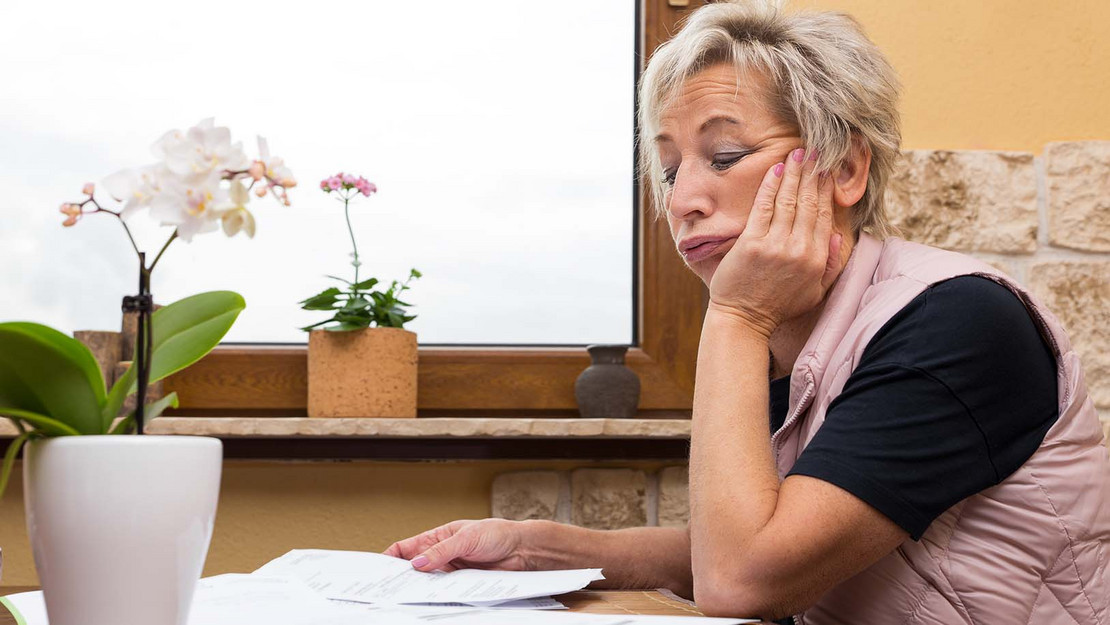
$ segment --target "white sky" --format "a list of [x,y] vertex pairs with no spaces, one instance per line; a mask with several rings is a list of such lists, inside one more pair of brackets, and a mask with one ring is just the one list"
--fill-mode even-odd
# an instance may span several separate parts
[[[212,116],[256,157],[255,134],[266,136],[273,154],[284,157],[299,181],[287,209],[266,198],[250,203],[259,225],[255,240],[212,233],[172,245],[155,272],[152,289],[161,304],[204,290],[231,289],[242,293],[249,304],[227,341],[302,342],[306,337],[295,328],[326,318],[299,309],[296,302],[333,284],[323,274],[349,275],[349,241],[340,205],[317,189],[320,179],[341,170],[363,175],[378,185],[380,193],[351,207],[365,276],[402,279],[413,266],[425,273],[407,296],[419,318],[409,325],[424,343],[626,343],[632,341],[632,220],[633,0],[607,0],[576,7],[537,0],[488,0],[478,4],[448,0],[290,3],[196,0],[187,4],[124,0],[89,2],[38,0],[0,4],[0,320],[32,320],[64,330],[118,328],[120,298],[137,290],[137,262],[118,222],[107,216],[88,217],[72,228],[61,228],[60,203],[79,199],[82,184],[153,160],[148,147],[164,132]],[[131,222],[151,256],[170,232],[152,227],[145,213]]]

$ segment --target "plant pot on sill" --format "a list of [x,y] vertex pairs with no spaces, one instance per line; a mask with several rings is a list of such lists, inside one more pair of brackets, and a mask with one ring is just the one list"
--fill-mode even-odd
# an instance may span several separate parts
[[309,332],[308,363],[308,416],[315,418],[364,417],[416,418],[417,378],[417,337],[415,333],[399,328],[368,328],[361,330],[337,332],[318,330]]
[[130,436],[100,435],[56,437],[29,442],[25,448],[24,487],[27,527],[51,625],[184,625],[210,542],[217,507],[222,461],[222,443],[216,438],[181,436]]

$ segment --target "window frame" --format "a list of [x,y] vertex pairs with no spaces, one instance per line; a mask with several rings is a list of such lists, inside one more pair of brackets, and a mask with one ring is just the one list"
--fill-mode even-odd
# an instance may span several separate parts
[[[675,252],[666,220],[655,218],[648,185],[637,182],[634,250],[636,258],[633,293],[638,313],[633,323],[636,345],[628,351],[626,362],[641,378],[640,417],[689,416],[692,402],[696,356],[707,296],[706,289]],[[419,347],[418,416],[575,415],[574,381],[590,361],[582,347],[428,347]],[[307,346],[251,345],[221,345],[194,365],[164,380],[165,392],[177,392],[181,406],[174,413],[191,416],[304,417],[307,411]],[[640,50],[653,50],[672,35],[680,19],[705,2],[693,0],[683,7],[670,6],[676,0],[639,0],[637,34]]]

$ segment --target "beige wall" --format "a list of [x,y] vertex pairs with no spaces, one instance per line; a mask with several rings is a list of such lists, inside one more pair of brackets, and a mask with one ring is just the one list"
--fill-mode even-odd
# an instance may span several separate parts
[[[903,111],[905,147],[916,149],[973,149],[1018,150],[1039,154],[1048,141],[1110,138],[1110,39],[1103,36],[1110,19],[1110,3],[1103,0],[1052,2],[1041,0],[825,0],[802,2],[798,5],[842,9],[858,17],[901,74],[905,85]],[[461,462],[413,463],[286,463],[230,462],[226,463],[219,514],[205,574],[250,570],[291,548],[316,547],[378,550],[397,538],[455,518],[480,517],[489,513],[490,482],[496,473],[524,468],[566,469],[587,463]],[[3,583],[8,585],[36,583],[24,527],[18,470],[0,509],[0,546],[4,551]],[[618,463],[622,465],[653,469],[650,463]]]
[[902,109],[904,145],[909,149],[998,149],[1040,152],[1045,142],[1081,139],[1110,139],[1110,40],[1105,34],[1110,20],[1110,3],[1103,0],[1075,0],[1067,2],[1029,0],[796,0],[795,6],[840,10],[855,16],[890,59],[903,80],[905,90]]

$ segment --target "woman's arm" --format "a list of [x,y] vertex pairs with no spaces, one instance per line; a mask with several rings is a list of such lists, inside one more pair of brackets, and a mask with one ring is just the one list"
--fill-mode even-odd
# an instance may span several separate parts
[[698,362],[691,451],[691,534],[695,600],[702,611],[710,615],[778,618],[800,612],[817,601],[826,591],[891,551],[907,537],[906,531],[852,494],[821,480],[793,475],[780,484],[768,439],[767,383],[768,349],[766,338],[730,316],[711,312],[706,316]]
[[594,530],[546,521],[534,521],[533,535],[536,543],[530,548],[537,554],[538,569],[592,568],[601,567],[607,579],[591,584],[593,588],[619,589],[630,588],[666,588],[683,597],[693,598],[693,582],[690,559],[690,537],[686,528],[669,528],[647,527],[616,530]]
[[619,530],[594,530],[548,521],[510,521],[501,519],[455,521],[393,544],[386,550],[386,554],[411,560],[415,568],[425,571],[476,568],[508,570],[541,570],[583,568],[602,568],[606,579],[590,586],[598,588],[667,588],[684,597],[693,597],[689,534],[685,528],[634,528]]
[[768,396],[769,336],[782,322],[817,308],[840,270],[838,237],[832,233],[833,179],[814,172],[815,161],[788,158],[781,178],[768,170],[755,201],[744,231],[717,268],[710,285],[710,303],[703,326],[696,377],[691,448],[691,550],[695,600],[706,614],[776,618],[798,612],[816,602],[824,592],[892,551],[908,535],[892,521],[847,491],[812,477],[792,476],[780,484],[768,436]]

